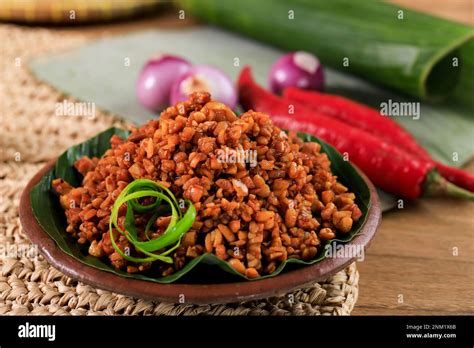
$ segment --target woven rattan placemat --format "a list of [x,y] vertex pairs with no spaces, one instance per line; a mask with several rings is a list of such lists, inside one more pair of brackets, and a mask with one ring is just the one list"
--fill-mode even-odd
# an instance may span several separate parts
[[87,40],[81,34],[71,31],[61,33],[39,28],[23,28],[11,25],[0,25],[0,41],[3,45],[0,60],[0,98],[1,114],[0,139],[0,315],[10,314],[19,315],[31,314],[40,315],[114,315],[118,314],[191,315],[207,314],[216,315],[349,315],[358,297],[358,273],[355,263],[323,282],[290,294],[258,301],[220,305],[195,306],[190,304],[171,304],[151,302],[97,289],[71,279],[49,265],[25,236],[19,223],[18,208],[20,194],[27,182],[48,160],[58,155],[68,147],[89,137],[113,125],[124,125],[119,121],[97,110],[95,118],[81,117],[55,117],[55,104],[68,98],[50,87],[35,80],[26,70],[26,62],[31,57],[49,52],[60,51],[79,45]]

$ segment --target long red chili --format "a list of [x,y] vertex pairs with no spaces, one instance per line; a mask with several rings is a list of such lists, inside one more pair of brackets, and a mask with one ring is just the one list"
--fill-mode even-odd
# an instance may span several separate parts
[[240,101],[244,108],[268,113],[276,125],[289,130],[302,131],[310,133],[323,139],[331,144],[342,153],[347,153],[350,160],[362,169],[376,185],[388,192],[396,194],[404,198],[413,199],[420,197],[422,193],[442,194],[442,193],[470,199],[474,197],[468,192],[448,183],[437,174],[433,163],[417,158],[398,148],[364,131],[312,110],[297,103],[293,103],[270,93],[255,83],[252,77],[250,68],[245,67],[241,73],[238,82]]
[[[340,96],[321,93],[314,91],[309,91],[297,88],[287,88],[284,92],[284,97],[322,113],[336,118],[355,127],[362,129],[382,139],[399,147],[416,156],[428,161],[434,161],[426,150],[419,145],[410,133],[391,119],[381,116],[379,112],[365,105]],[[459,186],[474,192],[474,175],[464,171],[435,161],[436,166],[442,176],[451,182]]]

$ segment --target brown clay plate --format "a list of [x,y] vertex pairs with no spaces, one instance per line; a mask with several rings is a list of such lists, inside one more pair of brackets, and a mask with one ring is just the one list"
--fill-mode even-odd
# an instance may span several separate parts
[[[213,284],[184,284],[180,283],[164,284],[135,279],[125,278],[112,273],[106,272],[87,265],[63,252],[54,241],[38,223],[33,213],[30,201],[30,192],[45,174],[53,168],[55,161],[51,161],[32,178],[22,193],[20,204],[20,218],[24,231],[51,264],[65,274],[73,278],[96,287],[136,297],[171,303],[177,303],[184,294],[186,303],[201,304],[209,304],[237,302],[266,298],[302,287],[311,283],[324,280],[341,270],[356,260],[357,256],[351,257],[339,256],[335,258],[328,257],[317,263],[289,271],[283,272],[277,276],[260,280]],[[381,217],[380,203],[374,186],[362,172],[356,168],[369,188],[371,197],[371,204],[367,213],[367,217],[359,232],[347,245],[353,244],[367,248],[374,236]]]

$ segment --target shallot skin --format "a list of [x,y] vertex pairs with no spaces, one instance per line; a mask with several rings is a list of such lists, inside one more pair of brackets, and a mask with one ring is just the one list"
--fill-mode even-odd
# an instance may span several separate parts
[[213,99],[227,105],[232,109],[236,107],[238,99],[236,88],[231,79],[223,72],[217,68],[207,65],[195,65],[190,70],[175,81],[171,89],[170,104],[173,105],[178,102],[187,100],[190,94],[194,92],[207,92],[213,94]]
[[289,87],[296,87],[304,89],[317,90],[323,90],[324,86],[324,74],[322,66],[318,58],[311,54],[303,51],[299,51],[286,54],[279,58],[271,67],[268,79],[269,88],[274,93],[281,94],[283,90]]
[[163,55],[159,57],[151,59],[145,64],[140,73],[136,85],[136,91],[137,97],[141,105],[152,111],[157,111],[169,105],[171,87],[174,81],[191,69],[191,64],[183,58],[171,55]]

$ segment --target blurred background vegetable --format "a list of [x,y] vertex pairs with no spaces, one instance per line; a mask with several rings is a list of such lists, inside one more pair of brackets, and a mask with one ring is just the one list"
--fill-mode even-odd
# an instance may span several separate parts
[[269,87],[272,92],[279,94],[287,87],[297,87],[305,89],[323,90],[324,86],[324,76],[323,69],[317,57],[310,53],[301,51],[291,52],[284,55],[272,64],[268,80]]
[[182,58],[171,55],[163,55],[159,57],[150,59],[141,70],[137,81],[136,90],[137,96],[141,104],[152,111],[159,111],[170,104],[170,93],[172,84],[182,75],[188,71],[191,67],[190,63]]

